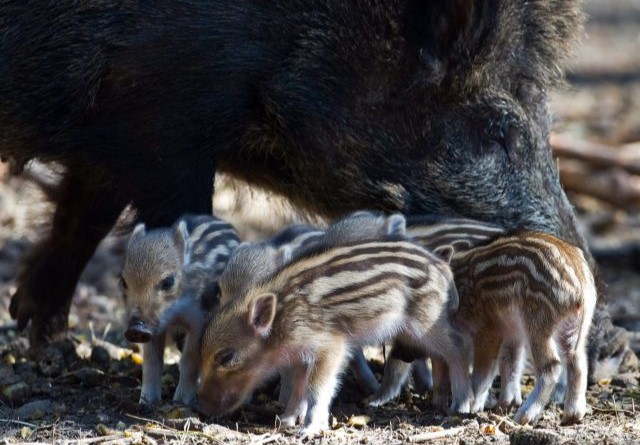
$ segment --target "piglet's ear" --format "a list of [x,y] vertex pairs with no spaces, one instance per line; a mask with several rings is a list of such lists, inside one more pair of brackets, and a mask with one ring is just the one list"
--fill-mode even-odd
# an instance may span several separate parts
[[269,335],[274,319],[276,312],[276,295],[272,293],[258,295],[250,304],[249,311],[249,324],[259,336],[266,337]]
[[186,223],[184,220],[180,220],[176,226],[174,226],[174,238],[178,251],[183,251],[183,258],[184,264],[188,264],[190,259],[190,247],[189,236]]
[[395,235],[406,236],[406,220],[404,216],[398,213],[396,213],[387,217],[385,224],[386,235]]
[[289,245],[284,245],[279,248],[276,254],[275,263],[279,267],[290,261],[293,255],[293,251]]
[[130,244],[142,238],[146,235],[146,227],[144,223],[140,223],[135,226],[135,227],[129,239],[129,244]]
[[434,254],[441,258],[449,263],[450,263],[455,251],[454,247],[450,245],[445,245],[447,246],[438,247],[438,248],[434,250]]

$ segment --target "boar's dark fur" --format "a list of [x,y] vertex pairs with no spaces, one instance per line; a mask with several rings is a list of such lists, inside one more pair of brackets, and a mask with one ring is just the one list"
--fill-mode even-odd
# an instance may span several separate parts
[[418,214],[437,212],[547,231],[584,246],[571,206],[561,188],[548,143],[550,120],[546,102],[546,90],[561,80],[561,68],[583,23],[577,0],[247,0],[0,0],[0,154],[20,166],[33,158],[66,166],[50,236],[31,254],[10,308],[21,329],[32,319],[31,339],[34,347],[64,332],[73,288],[92,252],[130,202],[149,227],[168,226],[184,212],[210,213],[214,171],[222,171],[288,197],[295,205],[332,218],[362,208]]

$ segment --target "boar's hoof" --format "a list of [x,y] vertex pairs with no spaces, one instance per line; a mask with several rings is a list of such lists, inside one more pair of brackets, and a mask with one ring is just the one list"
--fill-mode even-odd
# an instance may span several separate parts
[[17,320],[17,328],[20,332],[25,328],[35,312],[36,305],[29,293],[24,293],[19,288],[12,297],[9,309],[11,317]]
[[139,322],[130,325],[126,331],[125,336],[128,341],[134,343],[146,343],[150,341],[152,337],[152,331],[147,327],[143,323]]
[[59,309],[51,310],[40,302],[35,301],[31,294],[18,289],[12,298],[9,310],[12,317],[17,320],[17,330],[23,330],[31,320],[31,326],[29,335],[30,343],[30,354],[36,354],[50,343],[64,338],[68,324],[68,317],[66,305],[60,305]]

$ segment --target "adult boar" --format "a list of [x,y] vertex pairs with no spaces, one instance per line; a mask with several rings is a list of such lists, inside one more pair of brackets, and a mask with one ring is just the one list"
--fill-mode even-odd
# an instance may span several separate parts
[[[148,228],[171,225],[182,213],[210,213],[214,171],[220,171],[289,197],[295,205],[331,218],[362,207],[409,214],[445,213],[550,232],[584,247],[572,209],[560,185],[548,143],[550,121],[545,92],[561,78],[561,67],[582,24],[578,0],[281,0],[277,1],[187,0],[0,0],[0,153],[19,167],[33,158],[66,166],[50,235],[36,247],[28,259],[9,310],[21,329],[32,320],[31,341],[35,347],[65,332],[71,296],[80,273],[100,240],[107,234],[126,205],[132,203]],[[602,308],[596,346],[613,331]]]

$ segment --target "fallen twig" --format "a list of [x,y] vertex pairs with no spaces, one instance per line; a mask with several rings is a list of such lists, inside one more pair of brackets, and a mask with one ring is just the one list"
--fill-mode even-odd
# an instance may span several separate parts
[[264,445],[275,441],[282,437],[282,435],[280,434],[273,434],[268,433],[252,437],[250,443],[254,445]]
[[521,428],[521,425],[518,424],[509,419],[507,416],[501,416],[495,413],[490,413],[490,419],[499,423],[496,426],[496,428],[501,428],[499,427],[503,424],[513,429]]
[[14,423],[32,428],[38,428],[38,426],[34,424],[18,420],[8,419],[0,419],[0,422]]
[[631,411],[617,408],[611,409],[599,408],[592,406],[590,406],[593,411],[596,412],[608,414],[617,414],[621,413],[632,416],[636,414],[635,413]]
[[436,439],[453,436],[459,434],[465,430],[465,427],[457,427],[446,430],[431,432],[423,433],[412,436],[409,439],[410,442],[423,442]]
[[[125,415],[137,420],[144,421],[156,425],[156,427],[142,426],[137,426],[140,428],[146,433],[152,435],[172,435],[176,437],[184,437],[185,434],[201,437],[214,441],[220,441],[217,437],[202,431],[192,430],[181,430],[173,428],[155,420],[130,414]],[[231,436],[244,436],[244,434],[223,427],[225,431],[220,434],[228,434]]]
[[73,442],[77,444],[88,444],[100,442],[118,440],[126,437],[123,431],[122,433],[112,434],[101,436],[89,438],[81,439],[74,440]]
[[640,155],[632,156],[628,154],[634,150],[618,150],[609,146],[579,139],[567,135],[557,134],[552,134],[550,138],[550,143],[555,154],[562,158],[570,158],[579,160],[600,168],[617,168],[636,175],[640,174]]
[[632,176],[625,170],[618,168],[610,168],[606,170],[598,171],[594,171],[580,163],[575,161],[567,160],[560,163],[560,171],[561,181],[564,187],[568,190],[592,196],[601,200],[609,203],[618,207],[625,208],[633,204],[640,204],[640,177]]
[[219,438],[199,431],[189,431],[191,430],[181,431],[168,428],[142,426],[141,428],[143,432],[150,435],[161,436],[163,437],[169,435],[178,438],[182,438],[190,436],[195,436],[203,438],[213,442],[219,443],[223,442]]

